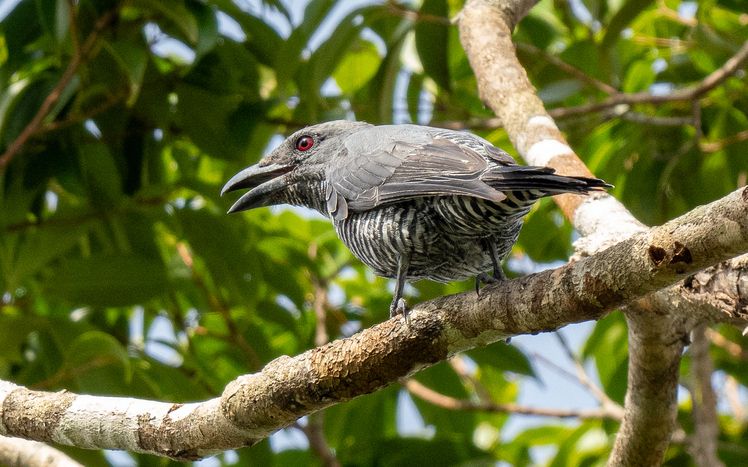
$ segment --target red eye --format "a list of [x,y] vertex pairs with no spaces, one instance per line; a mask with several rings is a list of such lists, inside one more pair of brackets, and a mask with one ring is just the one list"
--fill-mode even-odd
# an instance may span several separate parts
[[307,151],[314,146],[314,140],[311,136],[305,135],[297,139],[295,145],[296,149],[300,151]]

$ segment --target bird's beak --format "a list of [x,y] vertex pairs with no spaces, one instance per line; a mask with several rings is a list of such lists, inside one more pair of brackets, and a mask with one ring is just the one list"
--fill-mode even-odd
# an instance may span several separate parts
[[235,175],[225,184],[221,191],[221,195],[231,191],[246,188],[251,189],[233,204],[227,213],[232,213],[273,204],[273,196],[289,186],[287,174],[294,168],[290,165],[273,164],[262,166],[256,164],[245,169]]

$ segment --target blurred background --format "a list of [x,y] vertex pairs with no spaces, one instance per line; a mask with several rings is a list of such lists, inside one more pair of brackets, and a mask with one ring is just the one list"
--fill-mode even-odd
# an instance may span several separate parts
[[[288,134],[305,125],[333,119],[354,119],[377,123],[417,123],[472,131],[517,156],[506,136],[482,104],[454,23],[463,1],[205,0],[0,0],[0,378],[36,389],[146,398],[178,402],[218,397],[228,382],[282,355],[293,355],[385,320],[394,285],[365,269],[340,243],[326,218],[306,210],[282,207],[225,215],[235,196],[219,197],[220,187],[231,175],[262,157]],[[573,147],[596,175],[617,186],[611,193],[645,224],[658,224],[745,185],[748,172],[748,81],[739,66],[715,87],[683,100],[673,91],[702,84],[748,41],[748,14],[743,0],[569,0],[542,0],[514,32],[518,55],[538,92]],[[258,445],[203,461],[200,465],[603,465],[619,423],[602,405],[622,404],[626,385],[627,341],[623,315],[615,312],[599,322],[567,327],[558,333],[522,337],[469,352],[415,375],[415,383],[399,384],[303,419]],[[720,425],[719,454],[728,465],[748,458],[746,424],[747,356],[740,331],[722,326],[708,331]],[[564,264],[576,235],[550,199],[534,207],[506,266],[511,277]],[[691,465],[688,436],[692,431],[689,355],[683,361],[678,438],[666,454],[667,465]],[[168,465],[170,461],[150,456],[61,448],[86,465]],[[422,281],[406,289],[409,304],[473,288],[472,281],[445,285]],[[638,104],[613,104],[606,98],[647,92]],[[467,403],[453,408],[440,399]]]

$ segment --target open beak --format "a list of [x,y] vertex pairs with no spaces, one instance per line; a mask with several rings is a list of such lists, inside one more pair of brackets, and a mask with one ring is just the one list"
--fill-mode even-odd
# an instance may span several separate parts
[[247,188],[251,189],[232,205],[227,213],[232,213],[273,204],[273,197],[288,187],[289,183],[287,174],[292,170],[293,166],[274,164],[262,166],[256,164],[241,171],[231,178],[224,186],[221,191],[221,195],[240,189]]

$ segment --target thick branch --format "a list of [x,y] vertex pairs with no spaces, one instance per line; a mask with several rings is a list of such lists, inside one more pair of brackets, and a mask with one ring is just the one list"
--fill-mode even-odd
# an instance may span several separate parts
[[629,351],[629,366],[624,418],[616,438],[608,465],[615,466],[644,465],[659,465],[673,433],[677,412],[677,392],[680,358],[687,336],[686,323],[675,322],[670,315],[660,314],[661,307],[653,306],[646,300],[642,300],[627,308]]
[[444,297],[417,305],[411,312],[410,326],[396,317],[348,338],[338,340],[294,357],[280,357],[255,374],[240,377],[228,385],[221,399],[189,404],[175,404],[120,398],[81,396],[65,392],[51,393],[30,390],[7,383],[0,383],[0,434],[93,448],[124,449],[163,455],[178,459],[196,459],[219,451],[253,444],[303,416],[381,388],[459,352],[512,336],[553,330],[570,323],[600,318],[608,311],[682,279],[700,269],[748,250],[748,190],[739,190],[718,201],[705,205],[660,227],[649,229],[600,253],[563,267],[484,287],[479,298],[474,292]]
[[720,430],[717,409],[717,401],[712,384],[712,378],[714,371],[714,366],[709,353],[709,340],[706,334],[706,325],[700,325],[693,330],[690,351],[692,359],[692,384],[690,389],[693,405],[694,433],[691,451],[697,465],[715,467],[725,466],[717,455],[717,444]]

